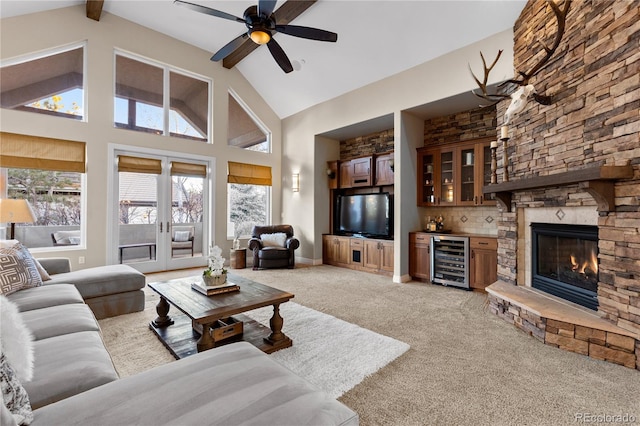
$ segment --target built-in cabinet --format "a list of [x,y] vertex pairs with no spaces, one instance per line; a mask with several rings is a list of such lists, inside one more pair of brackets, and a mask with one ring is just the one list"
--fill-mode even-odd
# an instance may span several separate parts
[[386,275],[393,275],[394,242],[391,240],[383,240],[331,235],[323,235],[323,263],[358,270]]
[[424,147],[417,150],[418,181],[417,186],[417,206],[480,206],[495,205],[495,200],[483,194],[483,186],[490,184],[491,170],[490,139],[480,139],[474,141],[445,145],[437,147]]
[[469,241],[470,253],[470,287],[481,290],[497,281],[497,239],[489,237],[471,237]]
[[327,167],[329,178],[329,189],[359,188],[364,187],[394,185],[393,152],[388,153],[379,154],[347,160],[335,161],[331,161],[327,162]]
[[413,279],[424,282],[430,282],[430,265],[431,261],[430,244],[430,234],[418,232],[413,232],[409,234],[409,274]]
[[[469,236],[469,255],[468,282],[471,289],[481,290],[497,281],[497,239],[494,237],[476,236]],[[433,255],[430,248],[432,236],[440,235],[436,233],[412,232],[409,235],[409,274],[415,280],[425,282],[430,282],[431,266]]]

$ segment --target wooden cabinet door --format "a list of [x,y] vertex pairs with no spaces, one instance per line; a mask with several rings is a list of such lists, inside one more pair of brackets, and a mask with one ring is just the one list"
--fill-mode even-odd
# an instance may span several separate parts
[[497,238],[471,237],[470,242],[470,287],[476,289],[483,289],[497,280]]
[[379,270],[381,262],[380,258],[381,254],[379,247],[380,242],[376,240],[364,240],[364,246],[363,267],[374,270]]
[[410,233],[409,248],[409,273],[411,277],[428,282],[430,281],[430,236],[422,233]]
[[334,262],[335,254],[335,247],[334,240],[332,235],[323,235],[322,239],[323,245],[323,263],[327,264],[331,264]]
[[352,168],[351,161],[341,161],[339,169],[339,188],[351,188],[352,172]]
[[438,150],[426,150],[422,148],[419,148],[417,153],[418,159],[417,180],[417,206],[428,206],[435,205],[439,194],[436,193],[436,188],[435,181],[437,173],[436,166],[436,157],[438,154]]
[[379,241],[380,260],[379,269],[383,271],[392,272],[394,271],[394,243],[389,241]]
[[393,153],[386,154],[380,155],[376,157],[375,172],[375,179],[374,184],[379,186],[386,185],[394,185],[394,171],[391,165],[393,158]]
[[364,157],[362,158],[352,159],[351,162],[352,167],[351,168],[352,173],[351,180],[351,186],[356,187],[371,186],[372,178],[371,180],[372,164],[372,157]]
[[459,147],[456,151],[454,166],[456,170],[455,176],[456,200],[456,205],[461,206],[470,206],[477,205],[479,200],[477,189],[478,186],[477,181],[478,176],[476,162],[477,158],[475,144],[468,145]]
[[334,237],[336,240],[336,262],[340,264],[349,264],[350,260],[350,237]]
[[447,149],[442,148],[436,158],[436,162],[439,173],[435,176],[436,182],[436,203],[439,205],[455,205],[456,201],[456,169],[455,165],[456,155],[456,149],[453,148]]

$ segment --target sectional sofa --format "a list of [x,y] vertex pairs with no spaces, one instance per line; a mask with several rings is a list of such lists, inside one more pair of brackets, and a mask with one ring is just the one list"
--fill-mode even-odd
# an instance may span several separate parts
[[[18,382],[16,386],[28,395],[27,409],[32,425],[221,425],[245,424],[268,425],[356,425],[360,422],[356,413],[296,375],[250,344],[241,342],[217,348],[125,378],[120,379],[101,338],[101,331],[94,314],[81,293],[83,286],[79,283],[54,283],[15,291],[0,300],[5,305],[9,303],[15,306],[19,320],[33,335],[33,377],[30,381]],[[1,408],[0,424],[16,425],[15,406],[5,402]],[[104,267],[101,274],[105,283],[109,281],[111,267]],[[42,266],[62,265],[59,261],[50,263],[43,261]],[[2,343],[4,352],[6,333],[3,324]],[[85,288],[85,295],[94,294]],[[100,287],[95,281],[93,286]]]

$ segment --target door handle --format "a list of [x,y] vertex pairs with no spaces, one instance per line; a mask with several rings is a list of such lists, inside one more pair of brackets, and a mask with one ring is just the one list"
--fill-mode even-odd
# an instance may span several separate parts
[[160,233],[164,232],[163,231],[163,222],[160,222],[159,225],[160,229]]
[[166,230],[167,233],[170,233],[170,223],[171,222],[167,221]]

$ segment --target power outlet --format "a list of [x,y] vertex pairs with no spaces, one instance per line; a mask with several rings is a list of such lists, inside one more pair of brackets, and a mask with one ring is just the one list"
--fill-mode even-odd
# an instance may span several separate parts
[[78,263],[80,264],[84,264],[85,262],[85,258],[84,256],[80,256],[78,259]]

